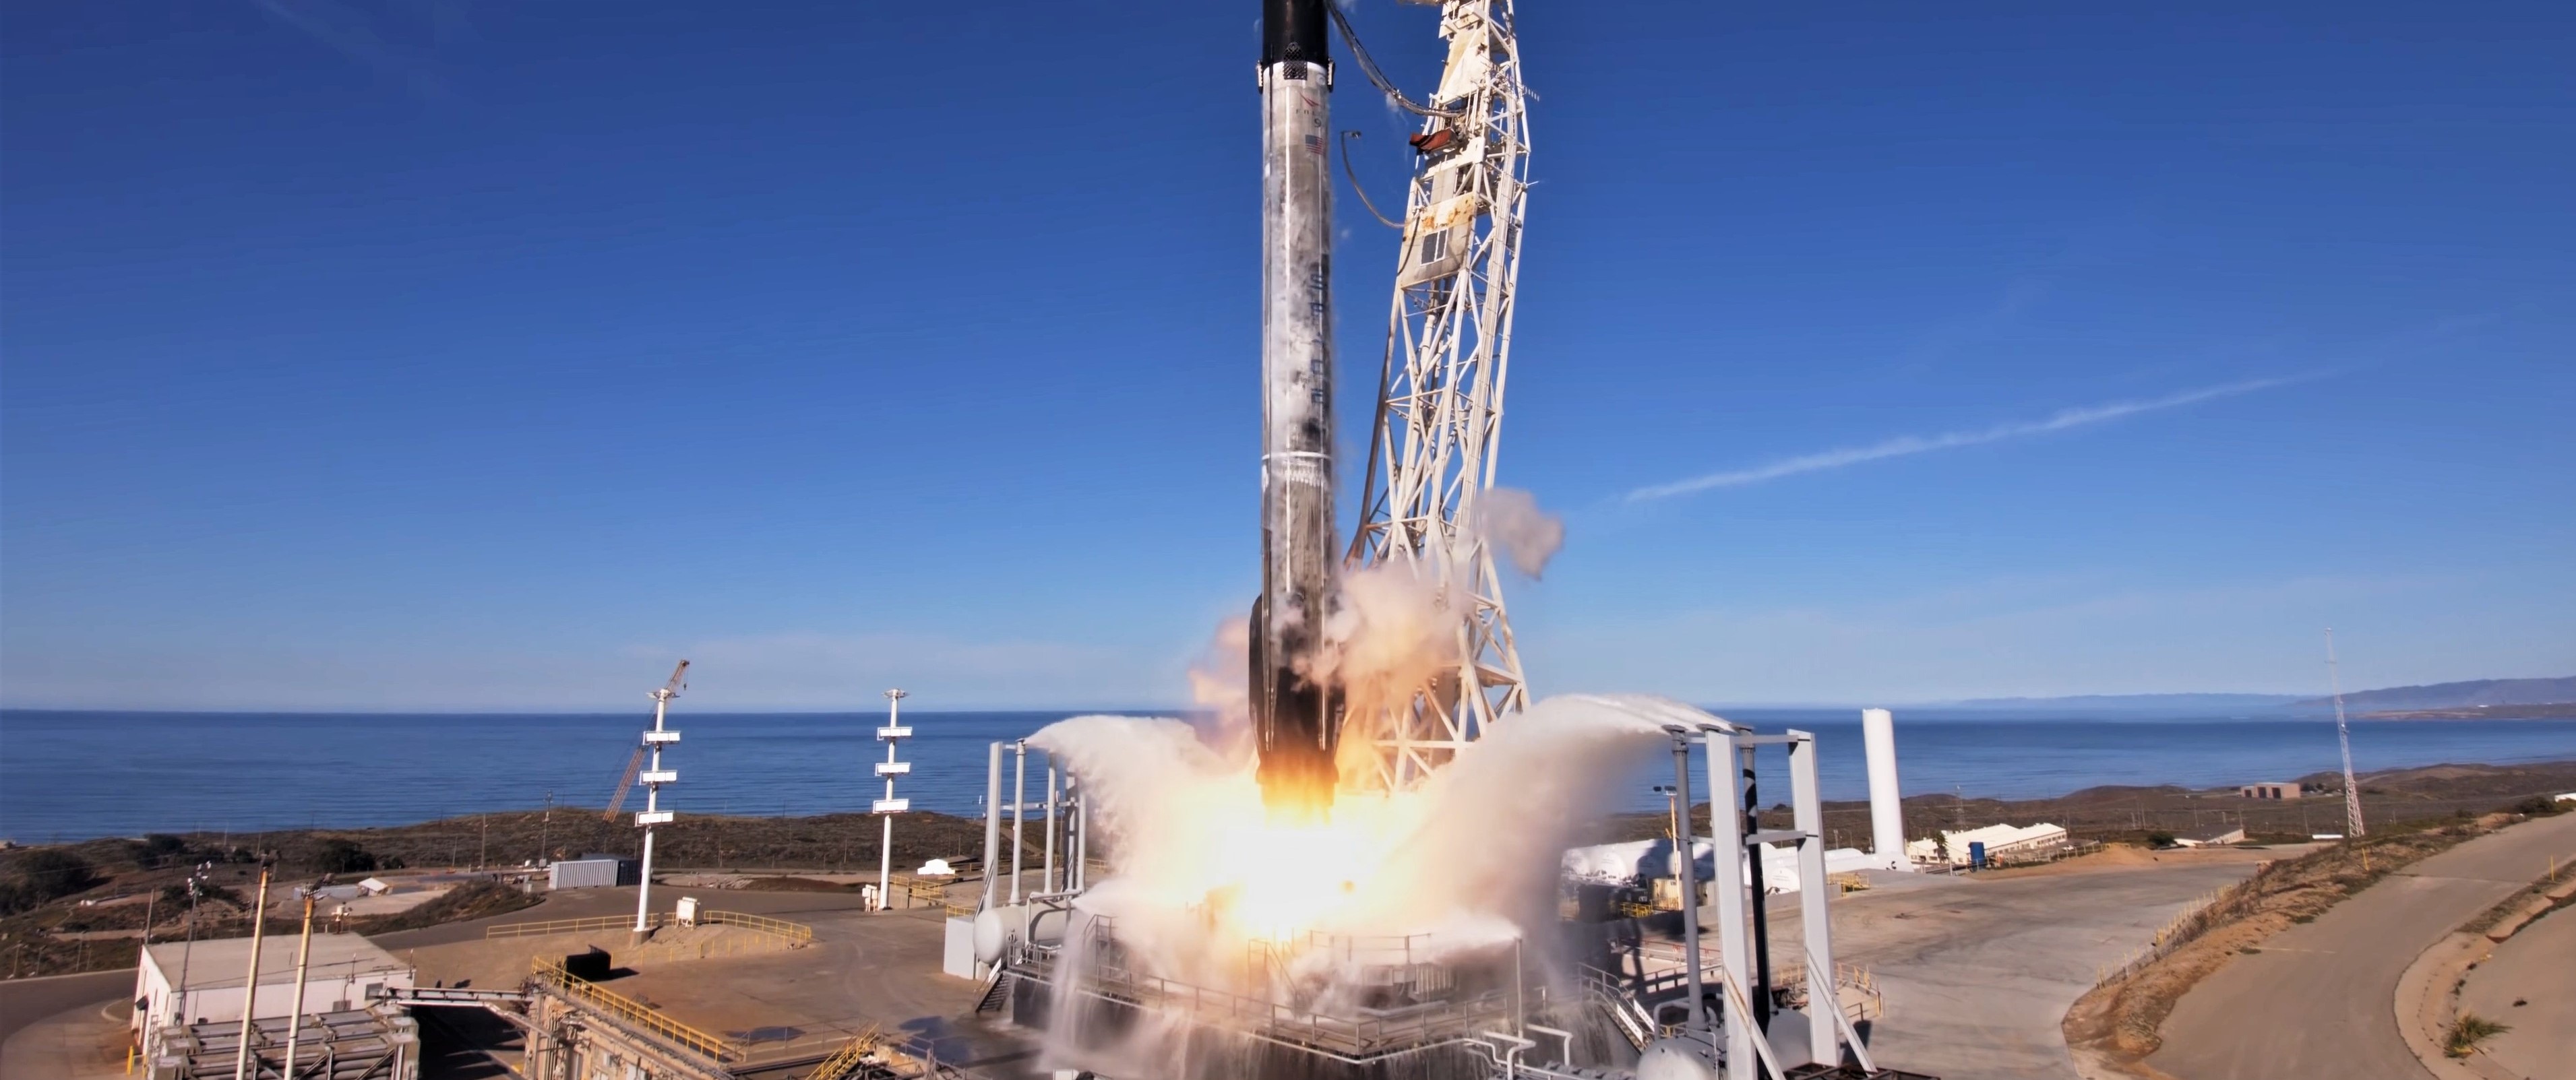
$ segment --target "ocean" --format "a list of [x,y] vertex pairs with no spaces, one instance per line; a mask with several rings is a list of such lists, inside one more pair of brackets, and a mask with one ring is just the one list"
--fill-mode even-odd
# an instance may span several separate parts
[[[600,807],[612,790],[650,713],[611,715],[142,713],[0,710],[0,837],[31,843],[164,831],[394,825],[478,812],[536,808],[549,802]],[[1897,713],[1900,771],[1905,792],[2033,799],[2106,784],[2211,786],[2293,778],[2339,767],[2332,722],[2215,716],[2083,718],[1925,709]],[[884,714],[702,714],[682,707],[669,722],[686,737],[664,760],[680,779],[665,790],[665,806],[686,813],[769,815],[864,811],[882,789],[871,768],[885,753],[873,736]],[[2354,764],[2362,770],[2453,762],[2503,763],[2576,759],[2576,721],[2370,721],[2353,724]],[[916,768],[897,788],[917,808],[964,815],[980,813],[985,743],[1021,737],[1069,712],[905,712],[915,734],[901,749]],[[1858,718],[1852,710],[1724,710],[1729,718],[1768,731],[1796,728],[1816,733],[1827,799],[1866,797]],[[1649,785],[1670,782],[1670,760],[1649,755],[1609,793],[1626,809],[1661,809]]]

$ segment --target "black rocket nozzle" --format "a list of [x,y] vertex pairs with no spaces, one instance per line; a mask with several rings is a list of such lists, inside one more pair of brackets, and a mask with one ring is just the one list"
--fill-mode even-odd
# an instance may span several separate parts
[[1301,822],[1320,820],[1329,814],[1338,782],[1337,748],[1341,705],[1339,693],[1308,681],[1291,663],[1269,655],[1265,642],[1266,601],[1255,600],[1248,658],[1249,705],[1256,736],[1257,760],[1256,776],[1266,808],[1274,818]]
[[1320,64],[1329,63],[1327,7],[1334,0],[1263,0],[1263,32],[1261,64],[1265,67],[1288,59]]

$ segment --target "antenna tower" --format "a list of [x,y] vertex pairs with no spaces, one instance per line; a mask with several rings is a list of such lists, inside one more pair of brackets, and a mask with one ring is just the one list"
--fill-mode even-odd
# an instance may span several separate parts
[[1362,564],[1404,563],[1445,590],[1444,601],[1456,624],[1458,665],[1401,701],[1353,701],[1351,717],[1375,748],[1376,783],[1391,788],[1409,786],[1501,719],[1525,708],[1529,697],[1491,551],[1470,523],[1479,497],[1494,481],[1527,187],[1525,98],[1511,0],[1446,0],[1439,35],[1450,43],[1440,84],[1423,107],[1423,128],[1409,140],[1417,156],[1407,202],[1380,396],[1352,558]]
[[[655,704],[653,729],[643,733],[639,754],[649,754],[649,766],[637,772],[630,764],[629,781],[644,783],[646,791],[646,809],[635,814],[635,825],[643,831],[639,869],[637,914],[633,932],[638,938],[650,932],[649,903],[655,825],[672,823],[675,814],[658,806],[658,793],[664,785],[676,782],[677,771],[663,769],[662,752],[681,740],[681,732],[665,730],[667,704],[684,690],[689,661],[682,659],[664,686],[649,693]],[[622,781],[616,801],[622,802],[628,784]]]
[[2359,838],[2366,833],[2359,792],[2352,763],[2348,727],[2343,699],[2340,690],[2339,667],[2334,646],[2332,628],[2327,628],[2325,633],[2332,690],[2341,755],[2345,806],[2347,818],[2346,834],[2348,838]]

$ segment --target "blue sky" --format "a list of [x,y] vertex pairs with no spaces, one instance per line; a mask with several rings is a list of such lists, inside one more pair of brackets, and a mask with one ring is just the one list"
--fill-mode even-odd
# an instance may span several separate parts
[[[1183,671],[1256,588],[1256,4],[380,4],[262,1],[12,6],[0,51],[0,702],[12,706],[270,708],[626,708],[686,654],[700,708],[868,708],[897,683],[922,707],[1149,705],[1186,699]],[[1510,596],[1536,690],[1648,690],[1716,703],[1915,701],[2003,694],[2320,689],[2320,627],[2336,626],[2349,686],[2576,671],[2576,78],[2576,20],[2563,5],[1797,6],[1530,2],[1522,18],[1537,153],[1502,473],[1567,518],[1566,552]],[[1345,198],[1337,283],[1347,418],[1366,416],[1394,252],[1391,237]],[[1404,124],[1347,70],[1336,123],[1364,132],[1355,168],[1382,202],[1401,189]],[[1399,79],[1427,83],[1438,58],[1428,11],[1362,0],[1352,17]]]

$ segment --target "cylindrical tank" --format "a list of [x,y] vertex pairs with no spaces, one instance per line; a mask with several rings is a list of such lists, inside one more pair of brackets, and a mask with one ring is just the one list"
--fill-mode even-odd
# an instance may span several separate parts
[[1881,707],[1862,710],[1864,742],[1869,788],[1874,856],[1891,869],[1908,869],[1911,865],[1904,852],[1904,827],[1891,711]]

